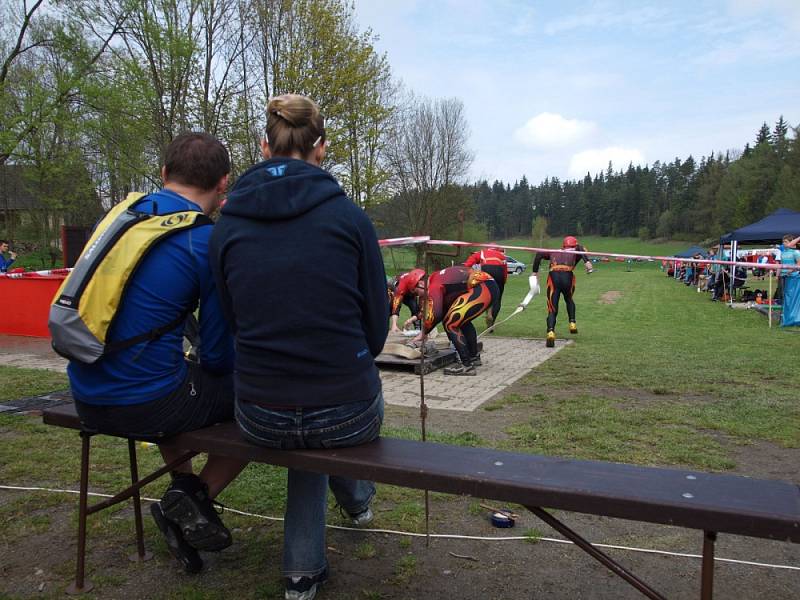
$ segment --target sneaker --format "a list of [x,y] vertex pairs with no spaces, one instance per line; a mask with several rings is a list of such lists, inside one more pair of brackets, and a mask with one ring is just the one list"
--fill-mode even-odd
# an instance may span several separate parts
[[569,330],[570,334],[577,334],[578,332],[576,322],[573,321],[569,323]]
[[164,516],[178,526],[186,542],[197,550],[212,551],[219,551],[232,545],[232,536],[219,517],[217,510],[221,511],[222,505],[213,501],[208,494],[208,487],[198,476],[191,474],[182,474],[175,477],[160,503]]
[[186,573],[193,574],[199,573],[202,569],[203,563],[196,549],[189,545],[184,539],[179,528],[165,517],[159,504],[155,502],[150,505],[150,512],[158,528],[164,536],[169,551],[183,566]]
[[370,524],[374,520],[374,515],[369,506],[366,509],[356,515],[348,514],[347,517],[353,527],[364,527]]
[[453,366],[447,367],[443,370],[446,375],[463,376],[473,376],[477,375],[477,372],[473,365],[465,366],[461,364],[458,364]]
[[546,343],[546,347],[547,347],[551,348],[555,346],[556,335],[555,335],[554,331],[549,331],[547,332]]
[[479,354],[471,359],[471,365],[475,367],[482,366],[482,362]]
[[320,586],[326,582],[328,577],[327,567],[321,573],[313,577],[290,577],[284,578],[285,586],[285,600],[313,600]]

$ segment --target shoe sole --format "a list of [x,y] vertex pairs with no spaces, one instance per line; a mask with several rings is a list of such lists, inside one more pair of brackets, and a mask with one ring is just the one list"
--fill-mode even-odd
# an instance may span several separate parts
[[551,348],[555,346],[555,340],[547,339],[546,342],[546,347],[547,347]]
[[185,493],[179,490],[168,490],[161,502],[161,506],[165,517],[176,524],[180,529],[186,542],[195,549],[206,551],[220,551],[232,545],[232,537],[229,531],[222,525],[211,522],[201,513],[191,498]]
[[203,563],[196,550],[190,546],[185,541],[180,539],[180,532],[177,526],[169,521],[164,515],[158,503],[154,503],[150,505],[150,512],[158,528],[164,536],[170,554],[181,563],[186,573],[193,574],[201,572],[203,567]]

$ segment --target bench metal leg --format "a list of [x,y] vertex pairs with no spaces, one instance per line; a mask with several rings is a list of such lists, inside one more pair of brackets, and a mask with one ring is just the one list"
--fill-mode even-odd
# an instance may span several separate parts
[[[130,556],[129,559],[136,562],[150,560],[153,555],[145,550],[144,543],[140,493],[137,487],[132,495],[134,512],[137,546],[137,553]],[[136,485],[139,481],[137,460],[135,442],[133,439],[128,439],[128,444],[131,480],[132,485]]]
[[80,485],[77,560],[75,581],[66,590],[67,594],[74,595],[84,593],[93,589],[93,584],[85,579],[85,557],[86,527],[88,496],[88,482],[89,460],[90,442],[91,434],[82,431],[80,435],[82,440]]
[[701,578],[701,600],[712,600],[713,592],[714,558],[716,536],[716,532],[706,531],[704,533],[703,552]]
[[644,595],[654,600],[666,600],[666,598],[608,556],[561,522],[545,510],[539,507],[526,506],[526,508],[554,529],[569,539],[587,553],[638,590]]

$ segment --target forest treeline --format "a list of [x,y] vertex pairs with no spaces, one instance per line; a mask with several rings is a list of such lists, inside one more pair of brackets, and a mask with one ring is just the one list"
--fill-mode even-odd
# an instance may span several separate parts
[[657,238],[710,239],[757,220],[781,207],[800,210],[800,137],[781,116],[772,129],[765,122],[758,131],[753,145],[747,143],[741,151],[729,151],[723,154],[713,153],[698,160],[691,156],[669,162],[656,162],[651,166],[630,166],[617,172],[611,164],[604,173],[590,174],[577,181],[549,178],[537,185],[531,185],[524,177],[512,185],[499,181],[489,184],[486,180],[469,187],[468,192],[473,202],[474,220],[485,227],[488,238],[506,238],[531,235],[534,222],[546,223],[549,235],[568,235],[637,236],[644,239]]

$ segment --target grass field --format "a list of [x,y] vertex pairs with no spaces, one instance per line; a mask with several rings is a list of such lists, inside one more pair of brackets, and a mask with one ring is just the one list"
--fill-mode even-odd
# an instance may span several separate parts
[[[751,311],[733,310],[665,276],[657,263],[599,263],[591,276],[577,269],[577,321],[580,332],[575,342],[523,378],[508,394],[481,408],[474,416],[476,424],[484,414],[507,410],[510,417],[496,446],[519,451],[646,464],[689,466],[706,470],[727,470],[737,466],[732,448],[767,442],[779,448],[800,448],[800,370],[796,369],[800,336],[775,326],[770,330],[764,317]],[[0,483],[74,487],[78,466],[77,435],[41,425],[37,418],[0,415]],[[286,473],[281,469],[252,464],[221,497],[226,504],[260,514],[281,514]],[[379,526],[420,531],[424,522],[418,493],[384,485],[378,494],[383,510]],[[40,513],[28,518],[30,506],[42,508],[70,500],[30,492],[0,506],[0,528],[20,536],[46,529]],[[100,437],[95,443],[93,487],[109,490],[125,481],[126,450],[122,441]],[[0,367],[4,385],[0,401],[64,387],[64,376]],[[544,298],[538,295],[524,312],[499,327],[497,335],[542,338],[545,332]],[[634,240],[585,239],[588,248],[612,252],[666,254],[681,249],[685,244],[647,245]],[[527,274],[508,277],[500,320],[509,315],[528,290]],[[468,430],[461,432],[432,431],[431,439],[466,445],[489,445],[480,435]],[[271,529],[250,534],[249,542],[272,547],[279,545],[280,531]],[[112,531],[122,527],[112,512],[93,520],[92,528]],[[142,451],[142,471],[161,463],[156,449]],[[417,431],[389,426],[384,433],[413,438]],[[356,558],[367,560],[375,553],[368,543],[358,550]],[[563,306],[556,333],[566,338],[566,312]],[[145,496],[159,496],[164,484],[157,482],[145,489]],[[233,527],[246,527],[251,522],[231,515]],[[163,597],[208,597],[200,593],[168,594]],[[530,258],[514,252],[515,257],[530,264]],[[395,256],[412,257],[407,251],[395,251]],[[412,567],[397,565],[400,574]],[[256,563],[245,568],[257,571]]]

